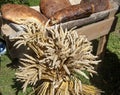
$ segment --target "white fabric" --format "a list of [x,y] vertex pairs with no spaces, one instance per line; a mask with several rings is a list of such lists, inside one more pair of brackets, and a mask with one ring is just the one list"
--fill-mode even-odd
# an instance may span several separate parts
[[79,3],[83,0],[69,0],[72,5],[81,4]]

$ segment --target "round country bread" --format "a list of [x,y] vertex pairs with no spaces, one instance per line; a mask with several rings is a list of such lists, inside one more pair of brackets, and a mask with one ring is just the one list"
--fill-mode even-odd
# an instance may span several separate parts
[[54,12],[55,13],[58,11],[71,5],[72,4],[68,1],[70,0],[40,0],[40,11],[48,18],[50,18],[53,14],[54,16]]
[[6,4],[2,6],[1,9],[2,17],[7,20],[14,22],[18,24],[20,24],[24,23],[24,21],[28,20],[41,23],[44,24],[47,20],[47,18],[43,15],[37,11],[33,9],[28,7],[29,6],[14,4]]

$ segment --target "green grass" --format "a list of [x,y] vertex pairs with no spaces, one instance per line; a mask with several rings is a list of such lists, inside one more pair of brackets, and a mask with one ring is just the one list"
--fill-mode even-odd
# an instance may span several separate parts
[[1,57],[1,64],[0,77],[0,90],[3,94],[4,92],[4,95],[16,95],[14,93],[14,89],[11,88],[11,85],[13,85],[13,80],[12,80],[14,76],[14,72],[16,72],[10,68],[7,68],[6,65],[12,62],[11,61],[6,55],[5,55]]
[[120,60],[120,33],[112,33],[109,38],[108,44],[107,47],[111,52],[117,55]]
[[16,82],[15,75],[16,70],[17,71],[16,67],[17,63],[14,61],[13,63],[9,58],[7,54],[2,56],[1,55],[0,62],[1,65],[0,70],[0,95],[29,95],[27,93],[31,91],[30,87],[28,88],[26,93],[23,94],[21,87],[22,87],[22,84],[17,81]]
[[20,4],[24,4],[30,6],[38,6],[40,1],[41,0],[0,0],[0,8],[1,6],[2,5],[7,3]]
[[117,16],[118,18],[116,27],[116,31],[119,31],[120,29],[120,12]]
[[30,6],[38,6],[40,1],[41,0],[28,0]]

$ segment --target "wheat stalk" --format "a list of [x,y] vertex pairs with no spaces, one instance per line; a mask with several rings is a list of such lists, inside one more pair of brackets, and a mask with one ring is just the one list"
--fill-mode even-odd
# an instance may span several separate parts
[[22,45],[28,46],[30,48],[34,51],[35,55],[33,56],[27,55],[29,54],[25,54],[24,53],[25,57],[20,59],[20,63],[22,64],[19,68],[19,72],[16,73],[16,78],[24,83],[23,87],[23,91],[25,92],[27,87],[29,84],[36,88],[34,90],[31,94],[35,93],[34,92],[38,95],[87,95],[89,94],[85,94],[88,89],[91,94],[89,95],[97,95],[93,93],[96,91],[100,91],[98,89],[94,89],[89,86],[83,85],[82,84],[81,80],[77,79],[76,75],[75,77],[75,72],[83,76],[87,79],[89,79],[89,77],[84,71],[88,71],[91,76],[93,72],[94,73],[98,73],[94,70],[94,65],[98,65],[99,61],[100,60],[96,61],[97,56],[95,56],[90,52],[92,52],[92,48],[91,41],[90,43],[84,35],[82,35],[78,36],[77,32],[73,29],[70,30],[64,29],[61,26],[57,27],[59,26],[54,27],[54,29],[41,26],[41,25],[34,23],[28,23],[28,21],[25,25],[25,32],[21,36],[14,38],[18,40],[14,45],[18,48]]

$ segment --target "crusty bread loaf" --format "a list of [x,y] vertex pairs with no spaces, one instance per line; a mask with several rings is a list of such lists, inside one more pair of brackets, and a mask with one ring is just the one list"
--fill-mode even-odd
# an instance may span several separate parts
[[71,21],[72,20],[83,18],[89,16],[90,16],[90,14],[102,11],[109,9],[109,0],[82,0],[81,3],[76,5],[72,5],[61,10],[56,12],[55,14],[54,12],[54,15],[50,17],[51,21],[50,22],[51,25],[56,24],[63,22]]
[[40,10],[45,16],[49,18],[56,12],[62,9],[71,5],[69,1],[70,0],[40,0]]
[[98,12],[103,11],[109,9],[110,5],[110,4],[109,0],[90,0],[90,3],[95,5],[95,12]]
[[94,6],[89,3],[85,3],[85,4],[80,5],[82,4],[73,5],[69,7],[65,8],[64,9],[57,12],[51,17],[50,25],[51,23],[51,25],[56,24],[63,22],[65,22],[78,19],[90,16],[94,11]]
[[33,9],[28,7],[29,6],[14,4],[6,4],[1,7],[2,17],[7,20],[14,22],[18,24],[21,24],[25,22],[23,21],[29,20],[37,22],[44,24],[47,20],[47,18],[37,11]]
[[95,12],[94,10],[95,14],[97,12],[103,11],[109,9],[110,5],[110,1],[108,0],[82,0],[81,4],[82,2],[82,4],[85,3],[89,3],[94,5],[95,7]]

